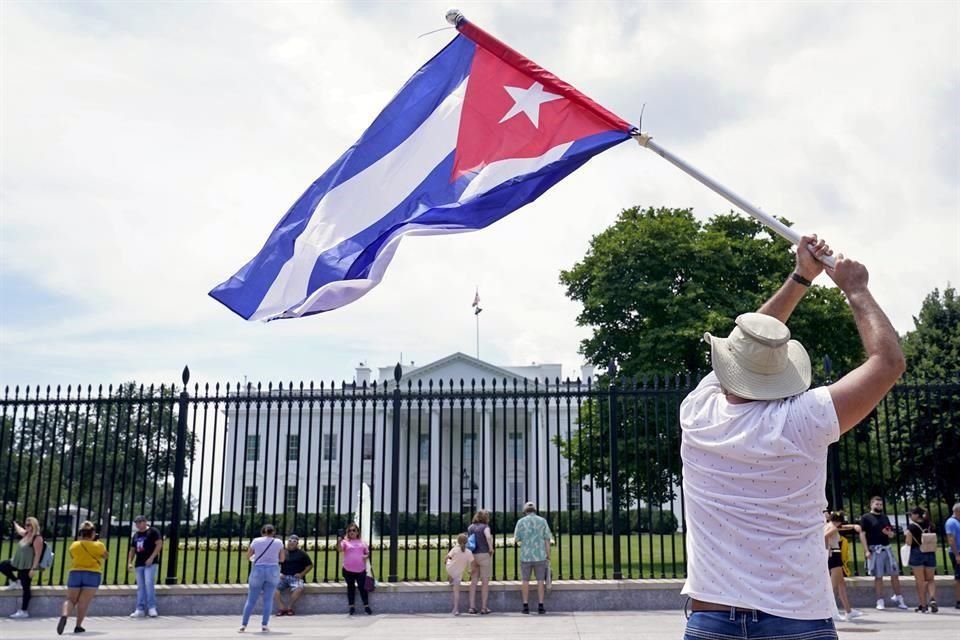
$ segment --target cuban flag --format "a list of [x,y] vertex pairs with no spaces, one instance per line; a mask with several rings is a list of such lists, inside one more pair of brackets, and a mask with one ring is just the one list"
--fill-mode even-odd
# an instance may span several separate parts
[[360,298],[380,282],[403,236],[460,233],[482,229],[532,201],[598,153],[630,138],[634,127],[461,17],[456,27],[460,34],[410,79],[354,145],[305,191],[281,219],[258,254],[233,276],[213,289],[209,294],[247,320],[268,320],[306,316],[339,308]]

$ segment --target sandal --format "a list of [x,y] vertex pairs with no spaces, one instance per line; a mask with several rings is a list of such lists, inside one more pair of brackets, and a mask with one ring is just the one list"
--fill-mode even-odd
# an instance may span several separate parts
[[492,613],[492,611],[490,609],[486,608],[481,610],[481,615],[487,615]]
[[478,614],[478,610],[476,608],[470,607],[467,612],[467,613],[471,615],[475,615]]

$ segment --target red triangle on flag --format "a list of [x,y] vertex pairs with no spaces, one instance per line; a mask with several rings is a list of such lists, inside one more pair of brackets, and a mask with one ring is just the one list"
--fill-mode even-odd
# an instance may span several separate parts
[[612,129],[611,125],[589,110],[544,87],[537,81],[478,46],[472,64],[461,114],[452,181],[465,174],[477,172],[490,163],[511,158],[536,158],[557,146]]

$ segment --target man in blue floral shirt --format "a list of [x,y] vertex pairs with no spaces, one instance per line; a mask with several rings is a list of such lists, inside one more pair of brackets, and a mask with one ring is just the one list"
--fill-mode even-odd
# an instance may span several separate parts
[[546,613],[544,606],[544,591],[549,569],[550,557],[550,543],[552,535],[547,521],[536,513],[536,505],[532,502],[527,502],[524,506],[524,515],[516,524],[514,535],[516,542],[520,547],[520,560],[522,584],[521,591],[523,602],[522,613],[529,614],[528,598],[529,594],[529,578],[531,573],[535,575],[537,583],[538,601],[538,614]]

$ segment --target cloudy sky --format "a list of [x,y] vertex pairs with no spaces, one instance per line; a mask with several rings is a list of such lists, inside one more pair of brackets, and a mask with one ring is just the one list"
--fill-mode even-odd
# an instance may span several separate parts
[[[383,283],[360,301],[333,313],[271,324],[245,323],[206,294],[254,255],[289,205],[358,137],[404,81],[453,36],[452,30],[417,38],[442,26],[449,2],[230,2],[138,2],[0,3],[0,384],[158,382],[175,380],[185,363],[201,381],[350,379],[360,360],[379,367],[402,359],[423,364],[456,351],[474,351],[474,320],[470,306],[476,285],[482,297],[481,356],[497,364],[561,363],[572,376],[581,363],[577,346],[588,330],[576,327],[577,305],[565,298],[557,274],[582,257],[591,239],[629,205],[691,207],[704,219],[731,206],[653,154],[628,142],[606,152],[532,204],[478,234],[405,239]],[[771,213],[783,214],[869,265],[874,292],[900,332],[908,330],[925,294],[960,278],[960,5],[954,2],[765,3],[462,2],[457,5],[470,19],[634,123],[645,102],[644,128],[662,144]]]

